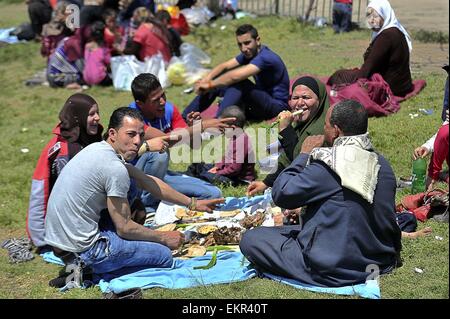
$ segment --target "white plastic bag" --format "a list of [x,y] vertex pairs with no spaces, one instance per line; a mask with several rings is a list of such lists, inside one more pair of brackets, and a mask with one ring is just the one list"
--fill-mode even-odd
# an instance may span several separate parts
[[194,62],[197,65],[209,65],[211,62],[211,58],[203,51],[199,48],[192,44],[184,42],[180,47],[180,51],[182,60],[189,65]]
[[165,70],[165,66],[161,52],[148,58],[143,62],[139,61],[134,55],[117,56],[111,58],[111,66],[113,85],[116,90],[120,90],[131,91],[131,84],[136,76],[142,73],[151,73],[157,76],[163,88],[170,86],[170,84]]
[[162,54],[159,51],[157,54],[152,56],[145,59],[144,68],[141,73],[149,73],[153,74],[158,77],[160,83],[162,88],[166,88],[170,86],[170,82],[168,78],[167,74],[165,70],[165,65]]
[[134,78],[139,74],[143,68],[143,63],[137,60],[137,58],[133,55],[127,55],[123,56],[117,56],[111,58],[111,66],[113,85],[116,90],[120,90],[131,91],[131,84]]

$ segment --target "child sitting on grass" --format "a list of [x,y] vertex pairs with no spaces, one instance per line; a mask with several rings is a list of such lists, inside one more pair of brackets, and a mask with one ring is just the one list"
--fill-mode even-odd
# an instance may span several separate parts
[[234,186],[239,184],[248,183],[256,179],[255,160],[255,155],[249,137],[243,130],[246,120],[244,111],[237,106],[229,106],[221,114],[219,118],[223,118],[232,117],[236,118],[233,129],[225,129],[225,135],[229,140],[225,155],[221,160],[215,164],[195,163],[191,164],[186,172],[188,175],[195,176],[215,184],[230,184]]
[[84,81],[89,85],[111,85],[112,81],[108,74],[108,69],[110,64],[111,56],[109,49],[105,46],[104,39],[105,24],[101,21],[97,21],[92,24],[90,41],[86,43],[84,52],[85,66],[83,72]]

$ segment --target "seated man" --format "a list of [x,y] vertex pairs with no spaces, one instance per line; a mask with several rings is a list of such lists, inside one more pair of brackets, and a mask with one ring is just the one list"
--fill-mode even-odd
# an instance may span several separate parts
[[[133,81],[131,86],[133,95],[135,101],[129,104],[129,108],[140,110],[144,120],[144,127],[147,139],[144,143],[140,152],[140,156],[135,165],[147,174],[160,178],[176,190],[188,196],[198,197],[202,199],[222,197],[221,192],[219,188],[199,179],[184,175],[179,174],[168,170],[170,156],[167,150],[170,141],[174,141],[171,137],[178,135],[184,136],[188,135],[192,138],[194,130],[193,127],[188,127],[179,112],[176,106],[167,101],[165,94],[158,79],[155,75],[148,73],[144,73],[137,76]],[[211,119],[200,122],[203,129],[212,128],[225,128],[231,119]],[[153,195],[144,191],[141,198],[145,206],[152,210],[156,208],[160,200],[155,200]],[[157,136],[161,136],[161,139],[155,138]],[[146,149],[151,152],[145,152]]]
[[[195,90],[198,95],[184,111],[182,117],[186,119],[191,112],[201,112],[208,108],[218,96],[222,97],[216,117],[227,107],[234,105],[245,107],[247,119],[256,120],[270,119],[276,116],[283,110],[288,110],[289,80],[287,69],[281,58],[267,47],[262,45],[257,30],[251,25],[246,24],[239,27],[236,31],[237,41],[241,54],[217,66],[203,79],[195,85]],[[254,76],[255,83],[251,82],[248,78]]]
[[148,267],[171,267],[172,263],[171,249],[177,249],[183,243],[184,235],[177,231],[161,232],[149,229],[133,221],[130,215],[130,206],[126,196],[130,185],[130,177],[136,180],[137,186],[151,192],[159,198],[200,211],[210,211],[223,199],[209,200],[197,200],[178,193],[158,178],[147,176],[133,166],[125,163],[134,159],[143,140],[144,132],[144,123],[141,115],[138,111],[123,107],[115,110],[111,116],[105,141],[93,143],[83,149],[67,164],[57,180],[49,199],[45,227],[45,241],[52,247],[55,254],[63,259],[66,264],[70,264],[75,259],[79,259],[84,267],[90,267],[95,275],[99,275],[114,272],[117,276]]
[[[346,100],[329,109],[326,116],[324,131],[325,135],[309,136],[302,145],[301,154],[278,177],[273,185],[272,194],[275,204],[288,209],[307,206],[302,216],[303,226],[297,225],[277,227],[261,227],[246,231],[240,243],[240,248],[249,261],[262,271],[297,280],[307,284],[325,287],[337,287],[364,283],[371,273],[369,269],[378,269],[380,274],[387,273],[398,265],[401,246],[401,232],[396,222],[395,205],[396,180],[393,171],[386,159],[374,151],[367,132],[368,118],[367,113],[363,106],[354,101]],[[321,147],[325,139],[332,148]]]

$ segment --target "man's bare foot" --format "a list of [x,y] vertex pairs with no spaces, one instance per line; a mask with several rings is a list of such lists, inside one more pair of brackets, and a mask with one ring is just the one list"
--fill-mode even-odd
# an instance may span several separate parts
[[409,233],[405,232],[402,232],[402,237],[407,238],[412,238],[414,239],[419,237],[423,237],[432,233],[432,228],[430,227],[426,227],[418,231]]
[[75,82],[76,83],[71,83],[66,86],[67,89],[79,90],[83,90],[82,89],[81,85]]

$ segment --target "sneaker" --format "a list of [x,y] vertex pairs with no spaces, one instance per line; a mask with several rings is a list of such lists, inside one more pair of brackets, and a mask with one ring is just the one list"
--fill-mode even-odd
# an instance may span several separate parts
[[138,288],[134,288],[127,290],[117,294],[113,292],[106,293],[103,295],[103,299],[143,299],[142,289]]

